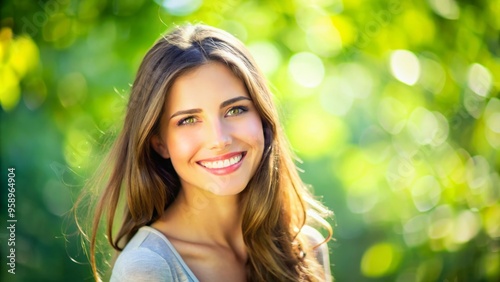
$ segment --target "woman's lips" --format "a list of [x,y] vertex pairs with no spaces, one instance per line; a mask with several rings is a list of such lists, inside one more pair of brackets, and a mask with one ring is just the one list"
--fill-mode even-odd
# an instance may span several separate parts
[[236,152],[234,153],[230,153],[219,157],[197,161],[197,165],[198,164],[213,174],[220,175],[232,173],[240,167],[242,163],[242,161],[246,154],[246,152]]

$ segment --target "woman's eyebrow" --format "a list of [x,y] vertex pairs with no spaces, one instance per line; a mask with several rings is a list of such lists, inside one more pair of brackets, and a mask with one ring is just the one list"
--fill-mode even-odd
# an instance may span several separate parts
[[[251,101],[252,100],[248,97],[243,96],[239,96],[227,100],[221,103],[220,108],[223,108],[227,106],[242,100],[247,100]],[[191,109],[178,111],[171,115],[170,118],[171,119],[176,116],[182,115],[186,115],[200,113],[202,112],[202,109],[196,108],[195,109]]]
[[176,116],[181,115],[187,115],[191,114],[200,113],[202,112],[202,110],[197,108],[198,109],[194,109],[184,110],[178,111],[171,115],[170,118],[171,119]]
[[243,96],[239,96],[227,100],[221,103],[220,108],[223,108],[227,106],[237,102],[241,100],[252,100],[248,97]]

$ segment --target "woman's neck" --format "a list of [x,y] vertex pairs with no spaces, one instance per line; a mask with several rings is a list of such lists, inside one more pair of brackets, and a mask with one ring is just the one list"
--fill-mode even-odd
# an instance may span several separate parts
[[164,215],[159,221],[167,222],[170,227],[175,228],[175,233],[187,240],[196,242],[234,247],[243,243],[241,223],[242,225],[242,213],[239,195],[220,196],[201,189],[193,188],[195,189],[181,189],[176,199],[166,211]]

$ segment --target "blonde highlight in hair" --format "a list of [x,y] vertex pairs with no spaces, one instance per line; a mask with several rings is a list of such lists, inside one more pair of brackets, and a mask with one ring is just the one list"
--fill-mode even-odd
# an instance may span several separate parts
[[[107,239],[114,249],[120,252],[140,227],[150,224],[159,219],[174,200],[181,187],[179,179],[170,161],[159,156],[151,147],[151,137],[158,133],[160,120],[167,95],[176,78],[204,64],[218,62],[225,64],[239,78],[243,81],[262,121],[265,143],[264,153],[258,169],[242,193],[243,213],[242,231],[248,254],[247,281],[318,281],[321,277],[320,267],[312,256],[304,256],[304,252],[312,249],[299,232],[309,218],[307,213],[310,208],[317,214],[325,215],[329,212],[313,198],[299,177],[292,154],[281,126],[272,95],[263,76],[249,52],[242,43],[230,34],[218,29],[203,25],[186,25],[175,29],[158,41],[147,53],[140,66],[132,88],[123,129],[111,149],[107,159],[98,173],[100,179],[108,179],[95,209],[90,239],[90,259],[95,279],[99,279],[95,254],[101,217],[105,218]],[[123,198],[125,202],[121,224],[116,235],[112,234],[118,207]],[[331,233],[331,227],[325,223],[325,228]]]

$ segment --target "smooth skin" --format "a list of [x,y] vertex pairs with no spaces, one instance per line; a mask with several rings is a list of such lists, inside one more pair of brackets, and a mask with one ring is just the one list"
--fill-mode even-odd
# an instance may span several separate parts
[[177,78],[167,96],[164,112],[161,118],[161,129],[159,135],[153,137],[151,143],[156,152],[165,158],[170,158],[174,167],[180,178],[182,187],[176,199],[166,211],[163,217],[151,225],[167,236],[184,260],[200,281],[245,281],[245,264],[247,260],[247,253],[242,234],[242,217],[239,193],[243,191],[254,174],[261,160],[264,148],[264,139],[261,119],[242,81],[232,73],[228,67],[219,62],[210,62]]

